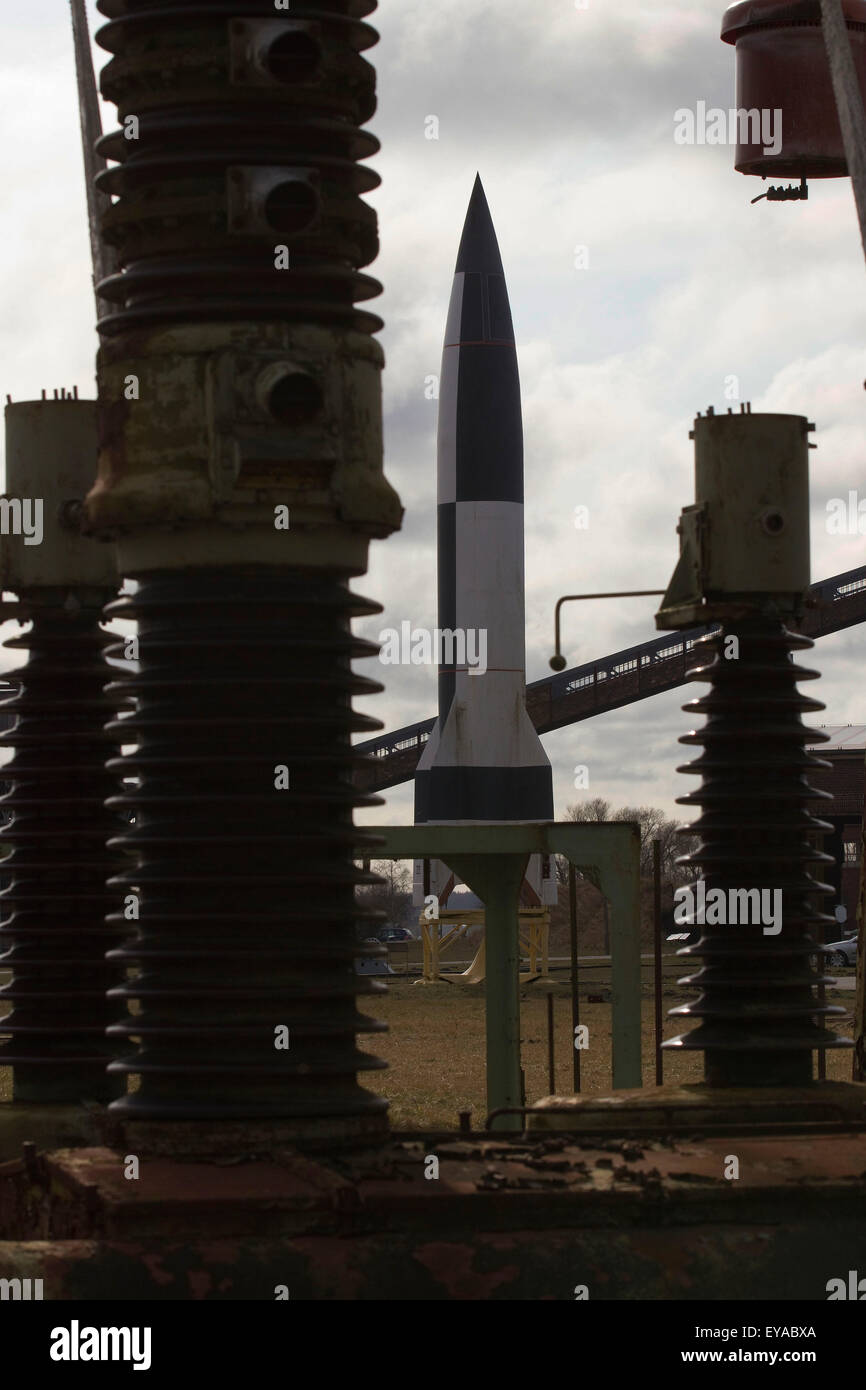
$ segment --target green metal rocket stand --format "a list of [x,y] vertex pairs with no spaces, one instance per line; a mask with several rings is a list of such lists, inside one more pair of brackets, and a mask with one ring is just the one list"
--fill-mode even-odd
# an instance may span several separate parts
[[[641,1087],[640,890],[640,836],[637,824],[567,823],[396,826],[374,827],[383,844],[376,855],[389,859],[438,858],[447,864],[486,905],[486,1034],[487,1110],[521,1106],[518,900],[529,857],[534,853],[563,855],[579,869],[594,868],[598,886],[610,903],[612,974],[612,1065],[614,1089]],[[522,1129],[519,1116],[502,1116],[496,1128]]]

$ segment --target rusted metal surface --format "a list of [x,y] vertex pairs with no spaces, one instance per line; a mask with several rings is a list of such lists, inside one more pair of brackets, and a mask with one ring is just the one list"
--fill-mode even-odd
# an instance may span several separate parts
[[[478,1231],[526,1226],[579,1228],[603,1225],[679,1224],[766,1209],[767,1201],[784,1203],[796,1189],[804,1207],[866,1196],[866,1133],[841,1135],[815,1132],[799,1144],[782,1135],[695,1135],[687,1138],[531,1136],[515,1139],[449,1137],[393,1142],[381,1150],[341,1160],[305,1157],[289,1150],[258,1162],[177,1162],[162,1158],[142,1159],[138,1179],[125,1177],[125,1154],[108,1149],[76,1149],[12,1161],[0,1167],[3,1234],[55,1239],[195,1236],[205,1231],[217,1237],[337,1232],[345,1237],[418,1227],[466,1229],[467,1214]],[[740,1178],[734,1182],[724,1177],[726,1156],[734,1151],[740,1162]],[[427,1156],[439,1157],[439,1177],[431,1182],[424,1176]]]
[[[806,1141],[774,1136],[580,1139],[552,1136],[521,1140],[418,1138],[363,1156],[326,1162],[286,1153],[257,1164],[181,1164],[159,1159],[143,1162],[138,1180],[124,1178],[124,1153],[101,1148],[42,1155],[28,1173],[24,1159],[0,1167],[0,1277],[44,1277],[47,1299],[273,1299],[277,1285],[286,1285],[292,1299],[536,1299],[573,1300],[575,1285],[588,1285],[590,1299],[728,1298],[731,1294],[731,1268],[737,1269],[737,1295],[743,1299],[826,1298],[825,1283],[855,1267],[866,1233],[866,1134],[853,1135],[812,1134]],[[740,1162],[736,1181],[723,1176],[731,1154]],[[430,1155],[439,1158],[439,1178],[424,1178]]]
[[[235,325],[201,324],[105,340],[99,352],[100,430],[97,479],[87,501],[91,523],[98,531],[126,532],[170,524],[183,527],[184,541],[172,547],[163,532],[157,533],[164,563],[204,564],[218,557],[216,527],[255,527],[255,542],[244,551],[236,540],[238,563],[320,563],[335,541],[334,528],[343,528],[340,561],[359,574],[365,566],[366,546],[371,535],[384,536],[400,525],[400,501],[382,474],[381,396],[380,377],[384,359],[380,345],[367,335],[318,325],[249,322]],[[273,417],[269,403],[280,382],[298,376],[316,387],[308,417],[290,426]],[[274,506],[289,507],[290,530],[274,532]],[[274,370],[282,373],[267,397],[258,389]],[[319,542],[318,551],[306,533],[311,527]]]
[[147,1301],[159,1300],[274,1301],[278,1287],[286,1288],[292,1301],[574,1301],[578,1286],[587,1288],[589,1300],[731,1300],[733,1269],[738,1300],[826,1300],[826,1282],[856,1267],[866,1233],[863,1223],[836,1211],[830,1219],[826,1213],[800,1228],[773,1220],[646,1230],[545,1231],[542,1237],[527,1228],[467,1235],[430,1232],[425,1239],[394,1234],[350,1239],[326,1236],[276,1240],[214,1239],[187,1245],[175,1239],[158,1243],[106,1241],[0,1243],[0,1277],[43,1277],[46,1300]]

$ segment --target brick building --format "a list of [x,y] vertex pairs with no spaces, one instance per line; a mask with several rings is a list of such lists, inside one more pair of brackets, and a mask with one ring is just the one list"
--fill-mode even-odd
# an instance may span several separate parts
[[847,920],[839,935],[855,928],[860,875],[861,833],[866,783],[866,725],[818,726],[829,738],[828,742],[809,745],[810,751],[832,764],[831,768],[810,770],[809,779],[812,786],[831,793],[833,800],[812,803],[810,809],[821,819],[834,825],[833,833],[824,837],[824,850],[835,859],[835,871],[828,865],[821,877],[836,888],[836,897],[825,912],[840,904],[847,909]]

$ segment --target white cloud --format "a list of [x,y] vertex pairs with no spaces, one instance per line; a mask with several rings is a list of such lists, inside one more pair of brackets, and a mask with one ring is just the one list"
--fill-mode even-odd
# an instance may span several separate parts
[[[370,573],[354,586],[385,603],[385,614],[358,626],[367,637],[402,620],[435,623],[435,403],[424,399],[424,378],[439,371],[443,327],[460,230],[475,171],[481,170],[500,240],[519,342],[526,436],[527,648],[530,680],[547,674],[555,598],[563,592],[666,585],[676,560],[678,514],[692,499],[690,422],[697,409],[722,408],[725,378],[734,373],[754,408],[807,414],[818,426],[813,464],[813,573],[819,578],[864,562],[863,538],[828,538],[821,521],[826,497],[866,488],[862,450],[864,269],[848,181],[813,182],[808,203],[749,205],[764,185],[734,173],[732,149],[673,145],[673,112],[700,99],[726,107],[734,102],[734,52],[719,40],[721,10],[716,0],[648,6],[638,0],[592,1],[584,12],[565,0],[535,0],[530,8],[483,0],[383,0],[374,19],[383,41],[367,55],[378,69],[379,110],[370,125],[384,147],[373,163],[385,180],[370,200],[378,209],[383,251],[371,270],[386,286],[374,308],[384,316],[386,471],[408,507],[403,532],[371,548]],[[0,59],[3,276],[0,280],[1,390],[19,400],[60,384],[92,392],[96,343],[71,38],[66,0],[0,1],[5,44]],[[555,768],[558,811],[573,799],[573,763],[590,762],[593,792],[617,802],[672,804],[694,781],[675,774],[688,719],[678,708],[693,693],[686,688],[545,737]],[[566,650],[574,661],[586,660],[654,636],[653,599],[576,605],[565,613]],[[826,676],[817,687],[830,723],[863,720],[859,629],[822,640],[812,658]],[[435,675],[365,662],[359,671],[386,677],[387,692],[360,705],[392,728],[435,713]],[[411,788],[390,791],[378,819],[410,818]],[[590,531],[573,530],[575,504],[590,507]],[[590,247],[590,269],[574,269],[574,245]],[[440,116],[440,140],[424,140],[424,119]],[[89,5],[92,31],[105,21]]]

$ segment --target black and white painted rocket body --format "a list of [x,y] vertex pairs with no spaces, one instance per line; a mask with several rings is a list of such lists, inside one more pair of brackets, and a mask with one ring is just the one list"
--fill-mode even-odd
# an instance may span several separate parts
[[479,178],[473,189],[458,254],[448,314],[440,380],[437,462],[438,496],[438,627],[444,632],[456,632],[470,659],[439,665],[439,716],[415,773],[415,823],[546,821],[554,818],[551,767],[525,706],[525,612],[523,431],[516,346],[502,262],[485,194]]

